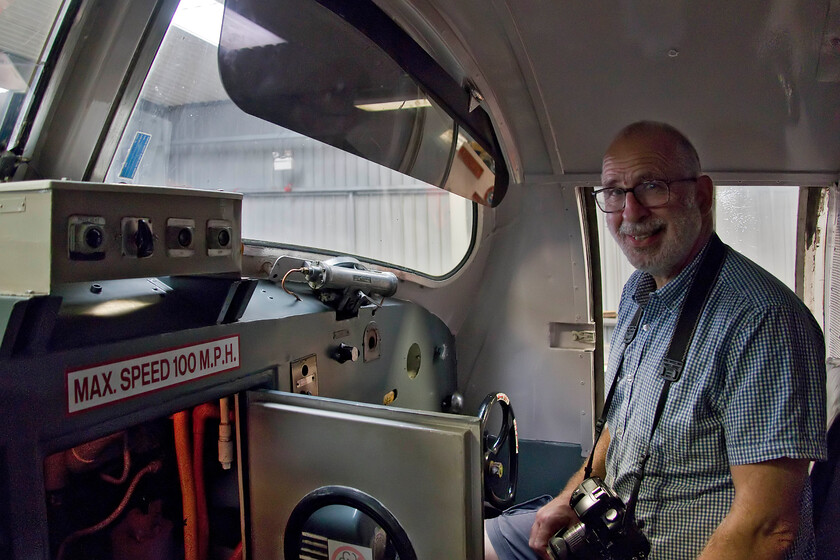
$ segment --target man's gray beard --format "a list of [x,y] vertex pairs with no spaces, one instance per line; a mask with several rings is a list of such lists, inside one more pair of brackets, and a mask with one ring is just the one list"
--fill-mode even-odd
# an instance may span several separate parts
[[619,229],[619,234],[632,235],[647,234],[665,225],[667,229],[666,235],[677,233],[668,237],[655,253],[647,255],[644,248],[640,250],[631,247],[627,249],[619,240],[619,245],[630,263],[637,269],[658,278],[669,277],[676,267],[684,263],[686,258],[693,247],[702,227],[702,219],[697,210],[696,202],[691,198],[683,202],[682,206],[684,211],[680,213],[679,217],[666,224],[661,218],[654,218],[638,223],[622,223]]

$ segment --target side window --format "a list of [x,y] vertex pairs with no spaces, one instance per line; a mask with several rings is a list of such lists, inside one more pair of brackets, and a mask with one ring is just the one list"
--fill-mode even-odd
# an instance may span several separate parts
[[[772,273],[792,290],[795,286],[795,271],[797,220],[799,190],[795,187],[783,186],[715,186],[715,229],[723,241]],[[622,287],[634,270],[624,256],[607,228],[603,212],[598,212],[599,235],[601,246],[602,291],[605,329],[605,341],[609,341],[618,308]]]
[[64,5],[63,0],[8,0],[0,2],[0,149],[12,148],[15,139],[12,137],[28,96],[34,88],[48,54],[52,32],[57,24]]
[[255,244],[291,246],[354,255],[435,276],[443,276],[456,269],[472,246],[474,231],[474,203],[387,168],[247,114],[235,106],[222,87],[216,60],[224,4],[210,0],[182,0],[156,57],[106,175],[106,181],[237,191],[243,193],[243,237]]
[[798,188],[781,186],[747,187],[721,186],[716,188],[715,223],[716,230],[725,242],[773,274],[791,289],[795,290],[795,275],[798,199],[799,195]]

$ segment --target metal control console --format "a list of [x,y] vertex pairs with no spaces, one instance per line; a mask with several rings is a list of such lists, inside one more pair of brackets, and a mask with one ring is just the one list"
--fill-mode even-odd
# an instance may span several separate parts
[[13,295],[49,294],[54,287],[66,283],[146,277],[194,275],[229,275],[238,277],[241,273],[241,194],[180,188],[44,180],[0,185],[0,294]]

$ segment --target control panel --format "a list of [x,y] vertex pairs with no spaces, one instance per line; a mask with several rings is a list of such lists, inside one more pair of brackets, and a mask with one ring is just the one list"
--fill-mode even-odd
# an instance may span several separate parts
[[181,188],[60,181],[32,181],[0,185],[0,294],[13,295],[49,294],[52,287],[67,283],[130,278],[210,274],[237,276],[241,274],[242,243],[241,238],[242,194]]

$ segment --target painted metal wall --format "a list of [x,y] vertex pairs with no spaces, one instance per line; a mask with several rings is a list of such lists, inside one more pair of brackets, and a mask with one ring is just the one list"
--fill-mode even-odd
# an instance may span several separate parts
[[571,342],[570,330],[594,330],[591,302],[586,266],[584,234],[576,190],[552,184],[511,189],[504,204],[497,209],[495,230],[490,237],[493,247],[472,299],[464,299],[461,304],[470,306],[464,324],[456,333],[458,357],[459,385],[465,392],[467,407],[473,409],[488,392],[503,391],[509,395],[516,411],[520,438],[580,444],[586,453],[591,446],[594,394],[593,384],[594,346]]

